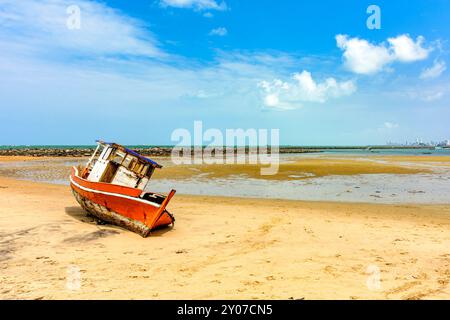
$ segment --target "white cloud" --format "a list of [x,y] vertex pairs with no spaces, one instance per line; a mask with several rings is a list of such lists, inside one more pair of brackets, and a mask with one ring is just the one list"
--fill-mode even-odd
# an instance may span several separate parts
[[440,99],[443,97],[444,93],[445,92],[440,91],[436,91],[434,92],[427,92],[422,95],[422,100],[429,102],[435,101]]
[[423,70],[420,76],[421,79],[427,79],[436,78],[440,76],[446,69],[446,63],[443,61],[441,61],[435,60],[433,66],[430,67]]
[[210,35],[222,36],[226,36],[228,32],[226,28],[224,27],[217,27],[219,28],[212,29],[209,34]]
[[227,10],[227,6],[224,1],[220,2],[213,0],[161,0],[161,6],[165,7],[186,8],[191,8],[198,11],[207,10],[215,10],[222,11]]
[[422,47],[424,41],[424,37],[420,36],[417,37],[416,42],[407,35],[406,34],[395,37],[397,38],[389,38],[388,41],[391,46],[395,60],[403,62],[411,62],[426,59],[431,49],[426,49]]
[[[230,106],[235,106],[237,112],[244,112],[245,108],[258,108],[260,90],[257,85],[260,80],[277,78],[295,65],[296,58],[280,52],[219,52],[214,60],[203,63],[197,60],[168,54],[159,48],[157,40],[140,21],[131,19],[119,11],[113,10],[105,5],[81,0],[70,0],[71,4],[79,5],[81,9],[81,30],[70,30],[66,28],[66,8],[70,1],[42,0],[38,1],[11,1],[0,2],[0,81],[0,110],[6,111],[10,106],[45,115],[52,114],[55,110],[60,114],[70,114],[74,107],[78,112],[101,113],[107,110],[129,108],[129,114],[147,114],[175,106],[182,108],[214,105],[218,109],[230,110]],[[98,31],[94,26],[101,27]]]
[[415,101],[422,100],[420,101],[431,102],[436,101],[442,98],[449,91],[450,87],[448,85],[439,85],[431,87],[427,87],[421,82],[420,86],[412,87],[405,90],[404,95],[410,99]]
[[394,129],[399,127],[400,126],[396,123],[389,122],[385,122],[384,124],[384,128],[389,129]]
[[264,106],[271,108],[285,110],[300,108],[304,102],[309,102],[324,103],[329,99],[349,95],[356,91],[356,85],[351,81],[338,82],[333,78],[328,78],[319,83],[313,79],[310,72],[304,70],[300,73],[295,73],[292,77],[292,81],[286,82],[275,78],[272,82],[262,81],[258,85],[262,89]]
[[[123,15],[118,11],[110,8],[103,4],[84,0],[62,0],[58,1],[48,0],[25,0],[21,1],[5,0],[0,3],[0,43],[3,50],[16,46],[23,46],[23,54],[38,53],[50,55],[59,50],[65,50],[68,56],[75,55],[114,55],[123,54],[147,57],[158,58],[165,56],[153,34],[144,28],[141,22]],[[66,22],[70,16],[66,11],[68,7],[73,5],[78,6],[80,10],[80,29],[69,29]]]
[[433,48],[423,48],[424,38],[421,36],[417,37],[416,41],[412,40],[408,35],[402,35],[388,39],[389,47],[385,43],[373,44],[364,39],[360,39],[356,37],[350,38],[346,35],[336,35],[337,46],[343,51],[343,56],[346,67],[354,73],[363,74],[373,74],[382,71],[388,65],[396,61],[403,62],[411,62],[426,59]]
[[351,38],[349,39],[347,35],[336,35],[337,46],[344,51],[343,56],[347,67],[353,72],[361,74],[371,74],[380,71],[384,66],[392,61],[392,58],[387,48],[382,45],[378,46],[370,43],[366,40],[357,38]]

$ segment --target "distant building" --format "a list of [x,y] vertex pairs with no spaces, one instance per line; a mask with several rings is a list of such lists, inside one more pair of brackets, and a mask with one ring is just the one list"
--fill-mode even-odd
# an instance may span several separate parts
[[397,146],[408,147],[406,146],[415,147],[450,147],[450,140],[444,140],[440,142],[431,141],[429,142],[424,142],[421,138],[417,138],[414,142],[410,142],[406,141],[405,142],[404,144],[391,141],[387,141],[385,145],[392,146]]
[[438,144],[437,145],[437,146],[442,147],[450,147],[450,140],[445,140],[443,141]]

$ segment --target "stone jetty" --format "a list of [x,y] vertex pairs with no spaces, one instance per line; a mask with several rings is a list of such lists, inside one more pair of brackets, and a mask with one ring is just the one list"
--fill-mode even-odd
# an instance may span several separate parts
[[[68,147],[64,148],[58,147],[4,147],[0,149],[0,156],[20,156],[43,157],[89,157],[95,148],[94,146],[90,147],[80,147],[72,148]],[[155,157],[160,156],[170,156],[173,147],[161,146],[163,147],[146,147],[133,147],[132,149],[142,155]],[[289,148],[280,147],[279,153],[283,154],[290,153],[307,153],[322,152],[318,149],[304,148],[288,147]],[[196,152],[193,147],[191,149],[191,155]],[[249,152],[249,148],[245,148],[245,153]],[[223,151],[225,154],[226,150],[224,147]],[[234,148],[235,152],[238,148]]]

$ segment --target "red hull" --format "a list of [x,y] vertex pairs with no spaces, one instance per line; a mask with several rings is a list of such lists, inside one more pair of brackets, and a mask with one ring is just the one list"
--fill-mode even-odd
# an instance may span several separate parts
[[143,199],[139,196],[143,190],[105,183],[92,182],[80,177],[77,169],[73,167],[70,179],[71,183],[71,187],[75,197],[82,207],[90,213],[102,220],[124,227],[140,234],[145,237],[155,228],[168,225],[173,224],[174,219],[165,209],[169,201],[175,193],[175,189],[171,191],[168,196],[158,203]]

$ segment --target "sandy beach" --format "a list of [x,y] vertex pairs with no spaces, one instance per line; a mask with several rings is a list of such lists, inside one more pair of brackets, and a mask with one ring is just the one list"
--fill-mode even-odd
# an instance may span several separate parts
[[[145,239],[131,232],[109,225],[99,225],[85,214],[73,197],[68,186],[19,180],[0,177],[0,259],[1,277],[0,298],[11,299],[261,299],[450,299],[450,293],[450,205],[349,203],[343,202],[317,202],[208,196],[176,195],[168,208],[176,217],[175,228],[156,231]],[[390,166],[381,170],[393,170]]]
[[[92,0],[0,0],[0,300],[105,300],[158,299],[148,318],[157,313],[172,314],[162,300],[176,300],[178,316],[277,316],[277,310],[266,307],[274,300],[450,300],[450,27],[450,1],[341,1],[136,0],[132,1]],[[191,305],[178,300],[245,300],[223,311]],[[289,303],[302,315],[301,303]]]

